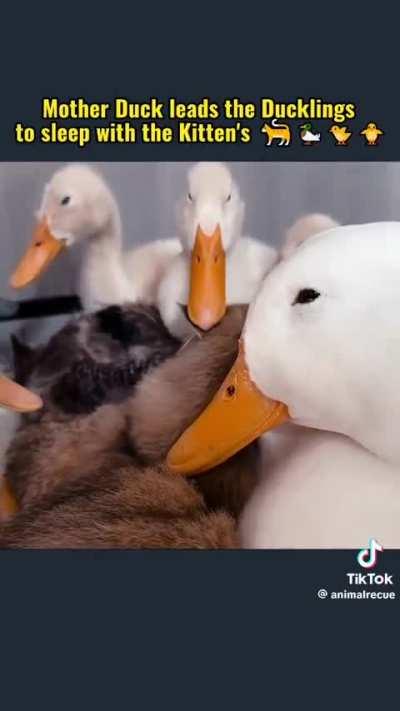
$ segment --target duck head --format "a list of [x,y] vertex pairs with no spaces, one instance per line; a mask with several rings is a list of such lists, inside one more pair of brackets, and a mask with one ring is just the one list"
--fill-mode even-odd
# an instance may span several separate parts
[[71,164],[57,171],[44,189],[41,205],[37,213],[37,221],[30,245],[13,273],[10,284],[15,288],[23,288],[41,276],[63,249],[80,241],[100,234],[112,218],[114,205],[114,198],[100,175],[87,166],[80,164]]
[[313,237],[304,243],[268,275],[255,301],[250,307],[243,333],[239,358],[209,406],[177,442],[169,453],[168,464],[173,471],[184,473],[205,471],[209,466],[226,459],[254,438],[289,418],[299,425],[340,433],[348,436],[381,458],[394,462],[400,462],[400,439],[398,435],[400,410],[400,223],[377,223],[367,225],[338,227]]
[[227,167],[220,163],[198,163],[189,171],[187,194],[178,206],[178,227],[183,249],[191,254],[190,280],[188,313],[193,324],[206,331],[216,325],[223,317],[226,311],[225,278],[225,266],[226,252],[241,235],[244,213],[244,204],[240,197],[239,190]]

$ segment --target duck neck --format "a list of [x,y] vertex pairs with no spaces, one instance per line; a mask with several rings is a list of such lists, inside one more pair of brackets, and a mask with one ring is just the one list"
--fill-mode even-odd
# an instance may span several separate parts
[[80,282],[80,293],[84,309],[88,311],[93,311],[108,305],[134,300],[133,285],[130,284],[124,269],[122,255],[122,230],[119,212],[116,204],[113,200],[109,218],[104,227],[87,240],[86,254],[83,260]]
[[122,229],[120,216],[116,205],[113,201],[109,218],[102,228],[99,229],[87,242],[87,256],[94,259],[102,257],[105,253],[108,259],[112,254],[121,257],[122,249]]

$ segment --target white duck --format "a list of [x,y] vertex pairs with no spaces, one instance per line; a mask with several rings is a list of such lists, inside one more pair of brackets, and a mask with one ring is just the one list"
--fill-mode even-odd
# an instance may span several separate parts
[[241,527],[243,547],[314,548],[364,547],[372,536],[385,547],[400,547],[400,236],[400,223],[375,223],[370,225],[338,227],[316,236],[299,247],[268,276],[250,309],[243,333],[241,354],[217,395],[200,417],[180,438],[169,454],[169,465],[177,472],[201,471],[227,458],[255,437],[289,418],[296,424],[283,426],[274,436],[266,435],[265,475],[244,514]]
[[334,227],[338,226],[338,222],[328,215],[321,213],[311,213],[302,216],[296,220],[286,232],[285,239],[281,252],[281,257],[286,258],[301,244],[310,237],[321,232],[326,231]]
[[14,272],[10,283],[16,288],[24,287],[40,276],[62,249],[83,241],[86,246],[86,255],[83,261],[80,282],[80,294],[85,310],[94,310],[104,305],[139,300],[154,303],[160,280],[168,264],[181,250],[178,239],[156,240],[123,253],[120,214],[115,198],[102,177],[90,167],[80,164],[71,164],[57,171],[45,188],[41,205],[38,214],[38,223],[30,246]]
[[172,333],[179,337],[186,337],[192,330],[182,311],[182,306],[187,306],[189,316],[193,324],[207,331],[222,319],[228,304],[249,303],[253,298],[265,275],[276,261],[278,256],[276,250],[252,238],[243,236],[244,203],[240,196],[239,189],[227,167],[220,163],[197,163],[189,171],[187,191],[178,204],[178,233],[183,251],[174,258],[160,284],[158,305],[164,321]]

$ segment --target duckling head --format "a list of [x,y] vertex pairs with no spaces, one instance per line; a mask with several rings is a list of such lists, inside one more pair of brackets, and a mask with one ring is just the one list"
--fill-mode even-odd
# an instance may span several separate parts
[[285,240],[281,250],[281,254],[282,258],[286,258],[301,244],[312,236],[320,232],[324,232],[340,224],[327,214],[319,213],[311,213],[300,217],[294,222],[286,232]]
[[218,393],[197,421],[188,429],[170,452],[169,461],[171,468],[176,471],[203,470],[229,457],[257,436],[289,418],[299,425],[344,434],[385,460],[400,462],[400,445],[397,425],[400,420],[400,278],[400,223],[376,223],[367,225],[337,227],[313,237],[298,247],[287,260],[282,261],[267,277],[256,299],[250,307],[243,333],[240,356]]
[[184,198],[178,203],[178,230],[184,251],[191,253],[190,290],[188,309],[189,317],[194,324],[203,330],[208,330],[221,320],[226,311],[225,282],[225,254],[241,236],[244,214],[244,204],[240,196],[239,189],[227,167],[220,163],[197,163],[189,172],[187,192]]
[[40,207],[37,213],[37,222],[31,243],[18,265],[11,278],[11,285],[15,288],[23,288],[39,277],[63,249],[85,239],[98,236],[107,226],[115,213],[115,201],[108,187],[100,175],[88,166],[81,164],[71,164],[57,171],[45,187]]
[[225,251],[241,236],[244,214],[244,204],[240,196],[239,189],[229,170],[224,164],[216,162],[202,162],[194,165],[189,172],[188,179],[187,192],[178,204],[178,229],[183,248],[190,252],[193,248],[199,228],[205,235],[213,235],[218,227],[220,228],[222,245]]

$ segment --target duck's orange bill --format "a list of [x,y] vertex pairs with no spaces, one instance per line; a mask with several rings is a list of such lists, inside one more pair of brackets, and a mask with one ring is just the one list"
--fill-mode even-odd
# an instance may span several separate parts
[[55,238],[50,231],[45,220],[42,220],[37,226],[34,232],[31,243],[18,265],[13,274],[10,281],[11,286],[15,288],[22,288],[28,285],[36,279],[40,277],[50,264],[58,255],[65,245],[63,241]]
[[[0,376],[0,406],[20,412],[28,412],[37,410],[43,406],[43,402],[40,397],[14,382],[4,376]],[[18,504],[16,499],[5,478],[1,476],[0,485],[0,522],[6,522],[18,509]]]
[[169,469],[174,473],[190,475],[203,472],[225,461],[262,434],[286,421],[289,416],[286,405],[264,396],[250,379],[242,345],[237,360],[213,400],[199,417],[181,436],[169,452],[167,462]]
[[19,412],[30,412],[40,409],[43,405],[42,399],[39,396],[5,377],[6,376],[0,376],[0,406]]
[[222,245],[221,232],[219,224],[212,235],[207,235],[198,227],[191,260],[190,285],[188,308],[188,315],[193,324],[206,331],[219,323],[225,314],[226,308],[226,294],[225,253]]
[[18,511],[19,507],[16,498],[11,490],[9,485],[3,475],[0,480],[0,522],[5,522],[10,518]]

